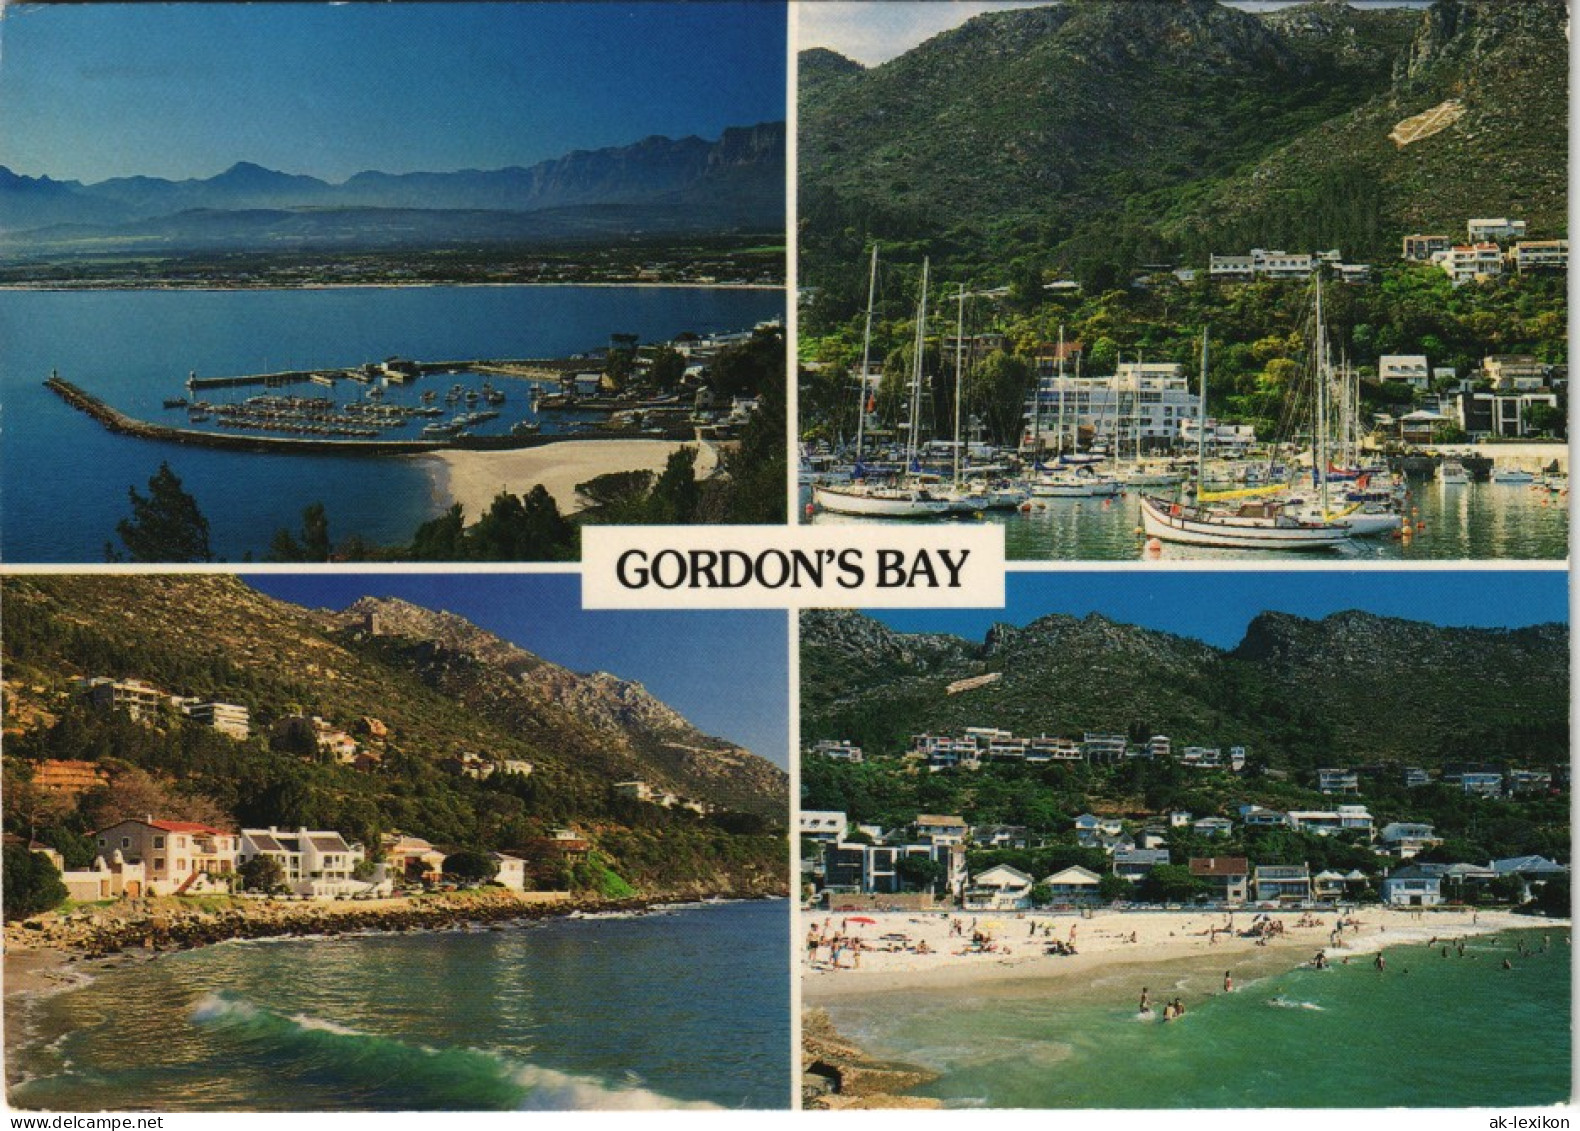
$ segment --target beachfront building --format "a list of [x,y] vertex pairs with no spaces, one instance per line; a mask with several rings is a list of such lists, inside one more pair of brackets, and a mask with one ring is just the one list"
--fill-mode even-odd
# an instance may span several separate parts
[[1138,450],[1171,450],[1180,446],[1183,426],[1201,419],[1200,401],[1178,363],[1122,362],[1111,377],[1046,376],[1038,379],[1034,397],[1026,408],[1025,446],[1049,452],[1075,452],[1087,442],[1107,444],[1110,451],[1130,457]]
[[150,816],[143,819],[126,819],[93,833],[98,854],[109,858],[118,853],[124,862],[142,865],[144,889],[148,894],[164,895],[189,892],[196,888],[208,888],[213,879],[234,872],[239,863],[236,834],[199,823],[157,820]]
[[1247,857],[1194,857],[1189,860],[1190,874],[1207,885],[1213,901],[1225,904],[1242,904],[1247,900],[1249,893],[1250,866]]
[[338,832],[302,829],[282,831],[272,826],[266,829],[242,829],[241,846],[237,859],[238,866],[260,856],[272,857],[281,865],[286,886],[295,894],[325,899],[343,895],[365,894],[377,887],[388,887],[387,881],[371,883],[355,879],[352,873],[366,857],[362,845],[347,843]]
[[1257,902],[1284,902],[1310,900],[1312,893],[1310,872],[1306,864],[1293,865],[1259,865],[1255,867],[1253,878],[1253,888]]
[[1410,822],[1391,822],[1381,829],[1378,836],[1385,850],[1401,859],[1409,859],[1427,849],[1442,844],[1442,838],[1435,836],[1433,825]]
[[441,878],[445,854],[425,839],[398,833],[389,833],[382,837],[383,859],[387,874],[413,883],[438,882]]
[[527,890],[527,873],[528,861],[520,856],[495,851],[489,854],[496,865],[497,870],[493,880],[510,890],[520,892]]
[[1534,891],[1552,879],[1569,873],[1570,868],[1538,855],[1523,856],[1490,861],[1488,867],[1499,877],[1517,877],[1522,883],[1521,900],[1528,900]]
[[1437,906],[1443,902],[1442,884],[1448,865],[1438,864],[1410,864],[1396,870],[1383,879],[1381,886],[1381,898],[1385,905],[1399,907],[1426,907]]
[[1030,892],[1033,885],[1032,877],[1008,865],[998,865],[974,876],[963,894],[962,907],[968,910],[1024,910],[1030,906]]
[[930,860],[943,868],[943,880],[930,887],[934,894],[958,895],[966,881],[964,849],[958,845],[934,844],[860,844],[836,842],[826,845],[824,857],[824,887],[829,891],[871,894],[898,894],[908,886],[900,863],[910,856]]
[[147,885],[145,864],[141,861],[128,862],[120,851],[111,851],[108,857],[99,854],[88,869],[61,870],[61,878],[70,899],[79,902],[91,902],[122,898],[141,898]]
[[1040,882],[1050,891],[1052,905],[1093,904],[1101,901],[1101,876],[1081,866],[1075,865],[1050,875]]
[[802,837],[823,842],[836,842],[843,840],[848,830],[848,821],[846,813],[838,811],[802,810],[799,815],[799,832]]
[[1112,869],[1114,875],[1132,882],[1140,882],[1157,866],[1170,864],[1170,854],[1167,849],[1134,848],[1127,851],[1117,849],[1112,855]]

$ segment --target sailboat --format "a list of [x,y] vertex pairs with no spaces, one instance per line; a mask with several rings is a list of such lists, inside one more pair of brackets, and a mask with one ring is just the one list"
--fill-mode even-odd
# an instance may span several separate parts
[[[1064,454],[1066,388],[1064,382],[1064,332],[1061,324],[1056,385],[1059,392],[1058,405],[1056,450],[1057,468],[1050,469],[1037,465],[1040,474],[1028,482],[1029,494],[1043,498],[1052,497],[1081,498],[1118,496],[1122,485],[1115,479],[1098,474],[1091,465],[1094,460],[1071,459]],[[1040,390],[1033,395],[1040,403]]]
[[[870,359],[871,333],[876,285],[877,245],[872,250],[861,375],[858,384],[858,426],[855,459],[851,482],[837,485],[830,484],[816,485],[813,490],[814,504],[824,511],[851,516],[881,518],[924,518],[946,513],[952,508],[950,502],[924,487],[909,483],[877,484],[866,482],[861,462],[865,419],[868,407],[867,375]],[[918,333],[913,380],[913,404],[907,456],[908,467],[915,464],[924,332],[928,268],[925,261],[918,319]]]
[[[1141,499],[1143,526],[1147,536],[1180,544],[1241,549],[1290,550],[1321,549],[1342,545],[1350,535],[1349,528],[1340,522],[1297,517],[1288,513],[1283,503],[1266,497],[1266,488],[1213,493],[1205,490],[1206,378],[1208,367],[1208,333],[1204,328],[1202,345],[1196,500],[1194,505],[1145,494]],[[1211,501],[1237,500],[1239,504],[1233,511],[1206,506]],[[1325,455],[1325,444],[1318,442],[1317,459]],[[1322,488],[1326,508],[1326,481]]]

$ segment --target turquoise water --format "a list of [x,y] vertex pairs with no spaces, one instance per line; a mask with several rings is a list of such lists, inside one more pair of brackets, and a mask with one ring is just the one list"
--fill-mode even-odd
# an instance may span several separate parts
[[[1024,561],[1109,561],[1209,559],[1318,562],[1527,559],[1558,560],[1568,556],[1567,499],[1524,485],[1482,483],[1447,485],[1435,482],[1416,482],[1408,503],[1422,529],[1408,542],[1388,537],[1350,540],[1337,548],[1293,554],[1277,551],[1234,550],[1166,544],[1156,557],[1144,556],[1139,495],[1135,491],[1116,499],[1038,499],[1029,513],[990,512],[980,520],[1004,525],[1007,558]],[[812,520],[819,524],[883,522],[819,512]],[[810,490],[803,490],[802,505],[810,501]]]
[[[1519,957],[1514,940],[1539,949],[1542,930],[1470,940],[1464,959],[1423,946],[1389,949],[1382,975],[1367,956],[1325,971],[1302,969],[1241,981],[1232,995],[1221,994],[1222,967],[1109,970],[1074,1004],[1067,984],[1025,982],[956,992],[904,993],[831,1002],[827,1010],[838,1029],[871,1053],[926,1066],[943,1075],[917,1093],[941,1098],[950,1106],[1093,1108],[1438,1107],[1552,1104],[1570,1098],[1570,948],[1560,927],[1548,952]],[[1139,1019],[1134,1006],[1143,985],[1160,1001],[1180,995],[1188,1005],[1185,1018],[1168,1023]]]
[[546,921],[499,930],[226,944],[112,970],[85,987],[43,999],[26,1021],[31,1039],[9,1067],[12,1105],[45,1110],[269,1110],[273,1111],[524,1110],[703,1105],[756,1108],[786,1107],[790,1092],[789,988],[785,901],[708,906],[630,918]]
[[[355,533],[377,544],[405,543],[419,523],[442,509],[420,458],[283,455],[204,450],[113,435],[41,386],[52,370],[123,411],[156,422],[183,423],[161,402],[184,394],[187,372],[218,376],[304,368],[353,366],[395,355],[423,360],[568,356],[607,345],[612,332],[636,333],[645,341],[666,340],[686,330],[702,333],[743,329],[784,312],[783,292],[686,288],[554,287],[363,288],[272,291],[0,291],[0,559],[19,562],[99,562],[128,508],[127,488],[142,490],[163,459],[168,461],[209,520],[215,554],[228,562],[265,554],[276,528],[297,528],[303,507],[322,500],[336,541]],[[520,408],[526,384],[496,381]],[[342,383],[334,396],[349,401],[360,388]],[[322,388],[302,384],[287,391],[324,396]],[[457,379],[439,377],[431,386],[443,394]]]

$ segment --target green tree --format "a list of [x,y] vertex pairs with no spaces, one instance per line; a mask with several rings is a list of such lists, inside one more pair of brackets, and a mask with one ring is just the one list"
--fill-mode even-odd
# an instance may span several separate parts
[[1191,875],[1187,865],[1158,865],[1150,870],[1139,884],[1139,893],[1145,901],[1163,903],[1188,902],[1205,891],[1202,881]]
[[314,502],[303,510],[300,542],[286,527],[278,529],[273,538],[268,560],[282,562],[329,562],[331,555],[331,546],[326,509],[322,502]]
[[282,890],[285,886],[286,878],[285,869],[278,859],[272,856],[260,854],[243,863],[238,870],[244,890],[272,893]]
[[[186,492],[180,480],[165,462],[148,482],[149,493],[145,498],[133,486],[127,489],[132,515],[118,523],[116,529],[130,561],[138,563],[182,562],[205,562],[213,560],[209,539],[209,523],[201,513],[193,496]],[[122,560],[121,554],[107,547],[109,560]]]
[[55,908],[65,901],[68,894],[60,875],[48,857],[41,853],[31,852],[21,845],[6,844],[3,850],[3,913],[5,921],[13,921]]
[[686,524],[694,521],[701,493],[694,471],[698,449],[688,446],[680,448],[671,454],[649,497],[649,520],[656,524]]
[[457,502],[444,514],[420,525],[414,536],[410,554],[415,561],[453,562],[463,560],[465,527],[463,507]]
[[464,883],[483,883],[493,879],[498,870],[498,864],[489,854],[478,850],[463,850],[446,856],[442,868],[445,876]]
[[917,855],[909,855],[898,861],[897,872],[904,883],[915,890],[931,891],[944,879],[946,871],[943,865],[929,857]]
[[653,385],[663,391],[671,391],[678,387],[684,376],[687,365],[685,357],[673,348],[664,345],[656,351],[649,366],[648,375]]

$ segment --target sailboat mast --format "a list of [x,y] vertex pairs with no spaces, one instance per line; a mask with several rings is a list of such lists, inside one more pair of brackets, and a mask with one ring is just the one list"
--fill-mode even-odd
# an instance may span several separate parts
[[1201,371],[1199,377],[1198,434],[1198,461],[1196,503],[1200,504],[1205,487],[1206,415],[1207,399],[1206,390],[1208,366],[1208,349],[1209,327],[1204,325],[1201,360]]
[[1064,369],[1065,355],[1065,329],[1062,322],[1059,329],[1059,350],[1057,366],[1058,404],[1056,446],[1056,453],[1062,460],[1065,432],[1065,403],[1066,389]]
[[1328,422],[1327,418],[1328,380],[1325,333],[1322,316],[1322,294],[1321,281],[1319,276],[1316,283],[1315,317],[1316,321],[1316,414],[1313,450],[1314,474],[1319,476],[1322,515],[1326,518],[1329,502],[1327,463],[1327,444]]
[[965,293],[964,286],[960,283],[958,296],[956,365],[954,399],[954,448],[953,481],[956,488],[960,486],[961,460],[961,391],[963,372],[963,316]]
[[908,468],[916,462],[920,426],[921,388],[923,378],[926,326],[927,293],[929,282],[930,259],[924,258],[924,264],[919,303],[914,351],[913,381],[907,459]]
[[869,291],[865,323],[861,369],[858,380],[858,422],[855,463],[860,463],[864,439],[864,424],[867,413],[867,403],[869,395],[868,381],[872,327],[874,310],[878,248],[875,242],[872,249],[869,277]]

